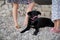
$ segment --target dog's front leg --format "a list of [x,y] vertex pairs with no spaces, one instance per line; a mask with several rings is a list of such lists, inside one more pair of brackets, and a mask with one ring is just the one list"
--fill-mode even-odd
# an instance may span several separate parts
[[23,33],[28,30],[30,29],[30,25],[29,25],[22,31],[20,32]]
[[39,28],[35,28],[35,30],[33,34],[33,35],[37,35],[39,31]]

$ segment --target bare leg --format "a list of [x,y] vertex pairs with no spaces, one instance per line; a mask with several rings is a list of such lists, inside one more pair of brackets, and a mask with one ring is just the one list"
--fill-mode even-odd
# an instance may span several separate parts
[[13,17],[16,29],[17,28],[18,29],[19,28],[18,25],[17,16],[18,8],[18,4],[17,3],[13,3]]
[[53,33],[54,32],[58,32],[56,33],[60,32],[60,20],[55,20],[54,23],[54,28],[52,28]]
[[35,5],[34,1],[33,3],[30,3],[27,8],[26,13],[25,22],[24,20],[24,25],[27,25],[28,23],[28,17],[27,13],[32,10]]
[[56,20],[56,24],[54,25],[56,25],[56,29],[59,30],[60,30],[60,20]]
[[57,20],[55,20],[54,23],[54,28],[56,29],[57,24]]

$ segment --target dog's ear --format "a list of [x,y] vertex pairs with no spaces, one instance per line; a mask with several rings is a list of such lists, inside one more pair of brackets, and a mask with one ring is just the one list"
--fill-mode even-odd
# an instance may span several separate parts
[[31,12],[29,12],[26,14],[30,16],[31,14]]
[[38,15],[41,15],[41,12],[37,11]]

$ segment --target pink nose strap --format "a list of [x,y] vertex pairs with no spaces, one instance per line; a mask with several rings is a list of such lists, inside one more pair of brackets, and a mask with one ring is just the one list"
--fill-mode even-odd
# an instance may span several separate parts
[[35,17],[31,18],[33,20],[37,17],[39,16],[33,16]]

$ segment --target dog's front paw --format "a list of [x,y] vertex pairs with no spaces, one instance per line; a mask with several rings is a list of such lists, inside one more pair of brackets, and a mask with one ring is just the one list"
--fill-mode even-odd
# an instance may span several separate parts
[[37,35],[37,33],[33,33],[33,35]]
[[24,31],[19,32],[22,33],[24,33]]
[[37,32],[34,32],[33,35],[37,35]]
[[33,35],[37,35],[39,31],[40,30],[38,30],[34,32]]

